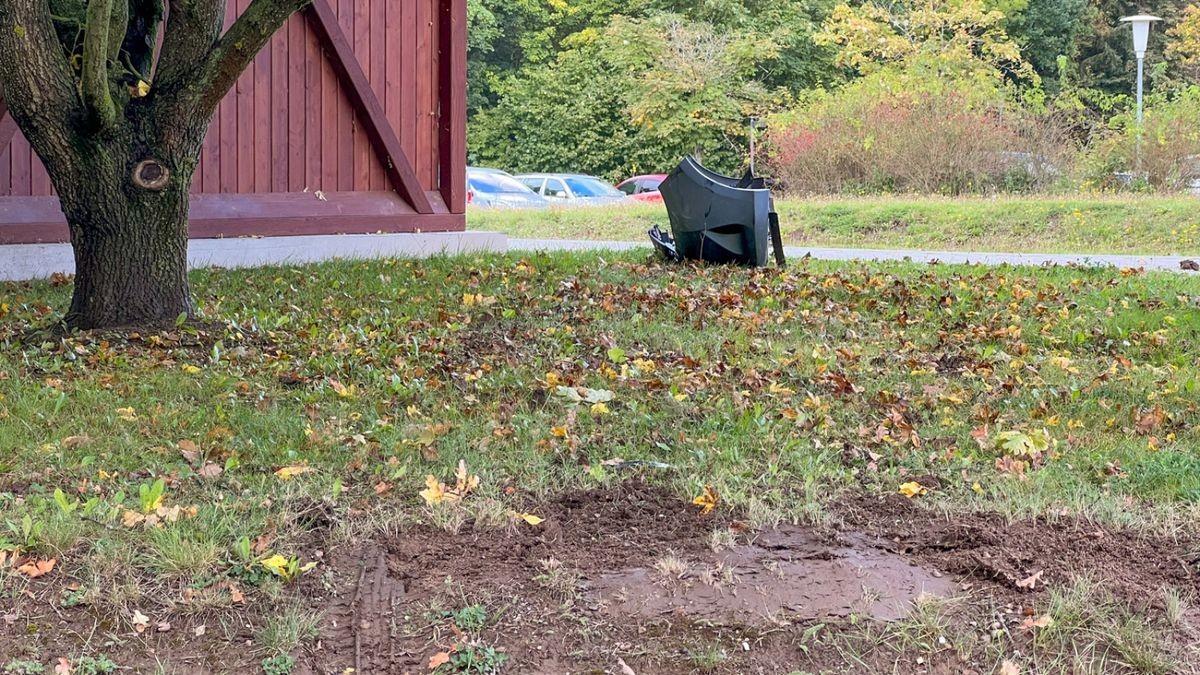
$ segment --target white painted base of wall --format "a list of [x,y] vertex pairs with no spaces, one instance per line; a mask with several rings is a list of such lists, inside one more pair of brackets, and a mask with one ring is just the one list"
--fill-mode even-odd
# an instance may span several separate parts
[[[468,231],[464,232],[438,233],[355,235],[326,235],[190,240],[188,258],[190,268],[214,267],[235,268],[308,263],[334,259],[396,258],[507,251],[507,236],[497,232]],[[17,281],[49,277],[56,272],[69,274],[74,272],[74,259],[70,244],[15,244],[0,246],[0,281]]]

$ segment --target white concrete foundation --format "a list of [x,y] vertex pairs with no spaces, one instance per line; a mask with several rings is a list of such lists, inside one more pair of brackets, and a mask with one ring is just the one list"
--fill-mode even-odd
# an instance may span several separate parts
[[[507,236],[497,232],[468,231],[464,232],[438,233],[353,235],[326,235],[190,240],[188,258],[190,268],[214,267],[233,268],[310,263],[340,258],[351,259],[421,257],[507,251]],[[57,272],[69,274],[74,272],[74,259],[70,244],[16,244],[0,246],[0,281],[17,281],[48,277]]]

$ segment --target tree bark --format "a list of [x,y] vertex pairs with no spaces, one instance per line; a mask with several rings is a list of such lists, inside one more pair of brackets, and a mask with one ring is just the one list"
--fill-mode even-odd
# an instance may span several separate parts
[[60,193],[61,204],[69,226],[76,266],[73,298],[63,321],[70,327],[83,329],[160,324],[196,314],[187,279],[189,188],[203,138],[203,125],[199,125],[180,156],[166,156],[161,147],[146,144],[147,133],[117,134],[77,149],[78,164],[65,175],[50,175]]

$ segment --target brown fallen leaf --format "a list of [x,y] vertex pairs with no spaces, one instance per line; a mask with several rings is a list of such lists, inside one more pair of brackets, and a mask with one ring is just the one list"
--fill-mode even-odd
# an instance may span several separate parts
[[197,474],[202,477],[209,478],[214,478],[220,476],[223,472],[223,467],[217,464],[210,462],[197,471]]
[[1040,570],[1024,579],[1016,581],[1016,586],[1020,588],[1030,589],[1034,589],[1038,581],[1040,581],[1045,571]]
[[1024,630],[1031,630],[1035,628],[1046,628],[1053,624],[1053,620],[1049,613],[1040,617],[1036,618],[1032,616],[1026,617],[1022,622],[1020,627]]
[[1194,260],[1189,259],[1185,259],[1180,261],[1179,265],[1181,270],[1194,271],[1200,271],[1200,263]]
[[18,572],[30,578],[37,578],[45,575],[54,569],[56,563],[56,559],[52,558],[47,560],[38,560],[28,562],[17,567]]
[[245,596],[236,585],[231,582],[228,587],[231,595],[231,600],[233,603],[242,604],[245,600]]
[[61,442],[64,449],[74,449],[85,445],[91,441],[90,437],[86,435],[75,435],[64,438]]
[[434,670],[444,664],[448,663],[450,659],[450,653],[447,651],[443,651],[435,654],[429,658],[428,665],[429,670]]
[[999,675],[1020,675],[1020,670],[1016,663],[1005,658],[999,670]]
[[185,439],[179,441],[177,444],[181,454],[189,463],[195,463],[199,457],[200,450],[197,444],[190,440]]
[[137,633],[142,633],[147,629],[150,619],[138,610],[135,609],[131,621],[134,628]]
[[72,667],[69,659],[63,657],[59,657],[53,671],[55,675],[70,675],[72,672]]
[[617,662],[621,670],[621,675],[636,675],[636,672],[620,657],[618,657]]

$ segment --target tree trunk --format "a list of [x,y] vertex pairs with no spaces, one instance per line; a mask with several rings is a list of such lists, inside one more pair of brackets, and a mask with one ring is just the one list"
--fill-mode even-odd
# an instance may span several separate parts
[[73,298],[64,320],[68,327],[83,329],[151,325],[173,322],[182,315],[191,318],[195,313],[187,277],[189,186],[200,142],[187,144],[197,149],[181,161],[158,160],[142,138],[125,136],[80,152],[81,163],[66,176],[51,176],[60,194],[62,207],[69,226],[76,265]]

